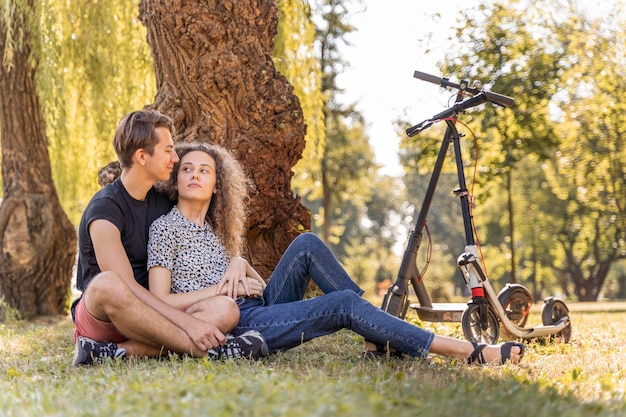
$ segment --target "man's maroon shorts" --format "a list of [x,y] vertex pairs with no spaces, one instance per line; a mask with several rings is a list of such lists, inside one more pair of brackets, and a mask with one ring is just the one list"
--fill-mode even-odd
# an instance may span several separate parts
[[82,297],[76,306],[75,311],[75,322],[74,339],[77,340],[78,336],[84,336],[100,342],[107,342],[120,343],[129,339],[120,333],[116,327],[110,322],[104,322],[92,316],[86,309],[84,301],[84,297]]

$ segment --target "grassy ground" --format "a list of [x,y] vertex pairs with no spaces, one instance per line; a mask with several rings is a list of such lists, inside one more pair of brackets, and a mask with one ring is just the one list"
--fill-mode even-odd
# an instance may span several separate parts
[[[418,416],[422,415],[505,416],[626,416],[626,350],[624,342],[626,331],[625,306],[610,304],[610,308],[589,307],[585,305],[572,306],[573,337],[570,344],[552,344],[535,341],[529,343],[523,362],[518,365],[477,367],[435,357],[427,361],[388,359],[361,359],[362,339],[346,330],[258,362],[212,362],[205,360],[171,358],[160,360],[125,361],[77,369],[70,366],[73,347],[71,340],[73,325],[66,316],[31,322],[16,322],[0,325],[0,416],[204,416]],[[460,337],[460,324],[421,323],[439,333]],[[527,325],[540,324],[540,316],[535,312]]]

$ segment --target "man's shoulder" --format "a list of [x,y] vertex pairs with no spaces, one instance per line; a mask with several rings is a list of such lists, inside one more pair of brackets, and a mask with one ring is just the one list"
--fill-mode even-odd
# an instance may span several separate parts
[[92,201],[96,201],[109,198],[114,198],[123,193],[124,190],[119,179],[111,183],[110,183],[101,188],[96,192],[92,198]]
[[174,206],[166,194],[153,188],[148,193],[145,200],[136,200],[128,193],[119,179],[107,185],[99,190],[93,197],[89,204],[103,205],[110,204],[117,205],[124,204],[124,202],[134,205],[145,206],[168,207]]
[[173,206],[174,204],[170,199],[167,193],[154,187],[149,191],[147,198],[148,201],[153,203],[159,204],[163,204]]
[[120,193],[119,189],[112,184],[108,184],[97,192],[92,198],[84,210],[81,220],[81,224],[87,226],[96,220],[107,220],[113,223],[119,228],[121,224],[121,220],[124,211],[120,203],[121,203]]

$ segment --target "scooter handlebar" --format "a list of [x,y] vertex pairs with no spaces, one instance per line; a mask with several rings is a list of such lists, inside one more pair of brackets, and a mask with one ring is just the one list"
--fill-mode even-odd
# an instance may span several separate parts
[[435,76],[418,71],[414,71],[414,78],[418,78],[418,79],[436,84],[442,87],[466,91],[474,95],[484,91],[487,101],[503,107],[511,107],[515,102],[513,98],[497,93],[475,88],[471,88],[466,85],[462,85],[451,82],[448,79]]

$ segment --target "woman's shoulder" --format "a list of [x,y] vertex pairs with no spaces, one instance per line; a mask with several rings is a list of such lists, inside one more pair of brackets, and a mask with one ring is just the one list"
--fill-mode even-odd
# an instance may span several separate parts
[[175,218],[172,212],[176,209],[174,208],[166,213],[162,215],[153,221],[149,229],[166,229],[171,228],[172,225],[176,223]]
[[172,231],[183,230],[187,229],[187,223],[182,215],[181,215],[176,206],[175,206],[167,213],[162,215],[153,221],[150,228],[161,229],[168,229]]

